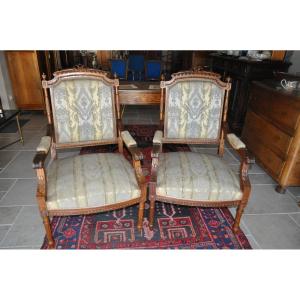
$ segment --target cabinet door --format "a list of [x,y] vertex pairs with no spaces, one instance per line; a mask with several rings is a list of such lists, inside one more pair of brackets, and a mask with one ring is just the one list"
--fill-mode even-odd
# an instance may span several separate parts
[[96,56],[97,55],[98,64],[101,66],[102,70],[110,70],[110,60],[112,57],[112,51],[107,51],[97,50]]
[[36,51],[6,51],[6,58],[9,72],[14,94],[15,99],[17,107],[21,109],[44,109],[44,101],[42,88],[41,83],[41,79]]

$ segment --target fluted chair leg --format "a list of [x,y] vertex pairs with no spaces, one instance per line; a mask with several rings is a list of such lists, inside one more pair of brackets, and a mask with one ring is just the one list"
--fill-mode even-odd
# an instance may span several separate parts
[[139,206],[138,217],[138,224],[137,226],[139,231],[142,232],[143,219],[144,213],[144,208],[145,202],[140,202]]
[[52,233],[51,228],[50,220],[48,216],[44,216],[43,219],[44,226],[45,228],[46,234],[48,241],[49,248],[54,248],[55,244]]
[[153,228],[154,220],[155,204],[155,199],[154,196],[152,200],[150,197],[150,203],[149,218],[149,224],[150,228]]
[[236,233],[237,233],[237,232],[239,228],[240,221],[245,207],[246,205],[244,203],[240,203],[238,207],[237,208],[236,216],[235,219],[233,227],[233,232]]

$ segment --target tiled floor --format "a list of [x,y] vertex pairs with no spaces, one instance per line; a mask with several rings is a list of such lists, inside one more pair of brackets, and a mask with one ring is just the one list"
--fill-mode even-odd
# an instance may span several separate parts
[[[34,248],[39,249],[42,243],[44,235],[44,230],[39,214],[35,197],[36,182],[35,175],[31,167],[35,149],[46,129],[46,119],[44,115],[33,113],[24,115],[23,119],[31,119],[23,127],[25,142],[24,146],[18,143],[0,151],[0,248]],[[249,174],[252,185],[252,194],[242,219],[241,226],[248,238],[253,248],[272,249],[300,249],[300,208],[297,204],[300,199],[300,187],[289,188],[286,194],[282,195],[277,193],[274,189],[276,184],[267,174],[256,164],[251,167]],[[157,124],[159,117],[158,107],[126,107],[123,117],[124,123],[131,124]],[[231,149],[226,148],[224,159],[229,163],[237,173],[239,169],[239,162]],[[18,137],[17,134],[0,134],[0,147]],[[193,146],[191,150],[208,153],[215,153],[216,149],[208,146],[197,147]],[[60,153],[60,156],[74,155],[79,151]],[[235,209],[231,208],[232,213],[235,214]]]

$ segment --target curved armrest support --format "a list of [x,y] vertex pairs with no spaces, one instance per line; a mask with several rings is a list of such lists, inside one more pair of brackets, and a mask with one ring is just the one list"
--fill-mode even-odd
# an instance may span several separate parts
[[241,160],[240,171],[240,182],[241,190],[245,191],[249,189],[250,187],[250,182],[248,176],[248,172],[250,161],[245,144],[234,134],[227,134],[226,136],[227,140],[231,146],[239,156]]
[[162,147],[163,143],[162,144],[163,133],[161,130],[157,130],[155,133],[153,140],[153,146],[151,154],[152,160],[151,172],[150,181],[153,187],[156,185],[157,177],[157,172],[159,155],[162,151]]
[[122,131],[121,133],[121,137],[126,146],[128,150],[131,154],[134,160],[141,160],[143,159],[143,155],[142,153],[137,146],[137,144],[133,137],[132,137],[128,131]]
[[37,147],[36,151],[37,151],[33,159],[33,169],[40,169],[44,168],[44,164],[49,151],[51,146],[51,137],[49,136],[44,136],[43,138],[42,136],[40,143]]
[[43,152],[37,152],[34,157],[33,160],[33,169],[42,169],[44,168],[44,164],[47,157],[47,153]]
[[157,130],[155,133],[153,140],[153,148],[151,153],[151,157],[154,158],[158,158],[160,152],[161,154],[162,150],[162,144],[163,132],[161,130]]

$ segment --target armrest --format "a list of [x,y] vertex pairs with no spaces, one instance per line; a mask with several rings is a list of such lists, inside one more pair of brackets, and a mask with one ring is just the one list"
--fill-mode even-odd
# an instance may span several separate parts
[[155,133],[153,140],[153,148],[151,153],[151,157],[154,158],[158,158],[160,152],[161,154],[162,150],[162,142],[163,132],[161,130],[157,130]]
[[162,142],[163,132],[161,130],[157,130],[155,133],[153,140],[153,144],[162,144]]
[[46,159],[48,153],[50,149],[51,143],[51,137],[49,136],[45,136],[41,138],[41,141],[36,150],[37,152],[33,160],[33,169],[39,169],[44,168],[44,163]]
[[47,154],[49,152],[51,144],[51,137],[49,136],[43,136],[41,139],[40,143],[37,147],[36,151],[39,152],[45,152]]
[[133,138],[128,131],[122,131],[121,133],[121,137],[127,148],[131,154],[134,160],[141,160],[143,159],[143,155],[142,153],[137,146],[137,144],[135,140]]
[[233,149],[237,150],[242,148],[246,148],[245,144],[234,134],[230,133],[232,134],[227,134],[227,141],[229,142]]

